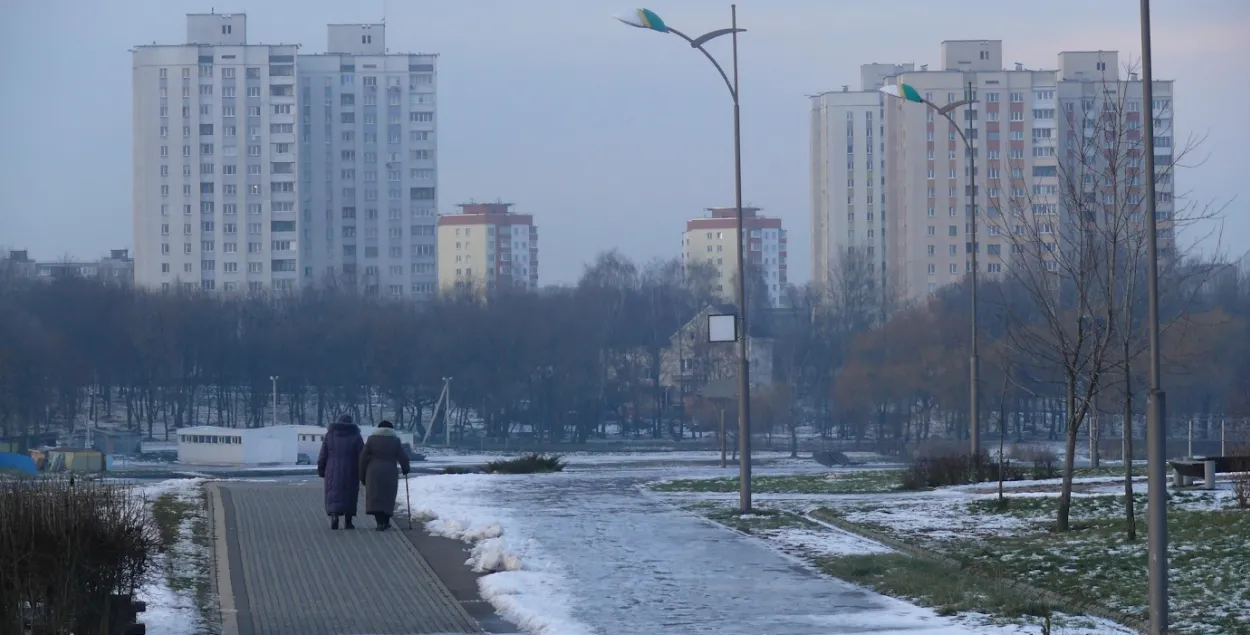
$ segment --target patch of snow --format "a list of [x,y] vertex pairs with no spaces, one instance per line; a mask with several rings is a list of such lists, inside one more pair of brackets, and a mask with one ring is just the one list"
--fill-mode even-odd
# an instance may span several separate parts
[[786,528],[764,533],[767,538],[778,543],[782,548],[820,555],[833,555],[838,556],[880,553],[890,553],[891,549],[881,544],[835,528],[816,529]]
[[[177,549],[155,556],[148,582],[137,591],[136,599],[147,603],[146,611],[140,614],[139,619],[150,632],[165,635],[195,635],[204,621],[197,605],[194,588],[176,591],[171,588],[166,575],[169,565],[168,559],[177,552]],[[205,479],[172,479],[143,485],[134,488],[149,505],[162,495],[173,493],[184,498],[195,498]],[[180,542],[193,547],[191,522],[185,520],[180,527]]]
[[512,523],[491,506],[483,493],[506,481],[508,477],[473,474],[408,477],[412,498],[421,503],[411,511],[414,521],[420,520],[431,534],[456,539],[472,545],[471,555],[466,564],[479,572],[489,572],[478,581],[482,597],[491,603],[500,614],[527,632],[537,635],[590,635],[595,631],[572,616],[568,579],[559,564],[539,550],[533,541],[527,541],[524,550],[515,549],[505,537],[505,528]]

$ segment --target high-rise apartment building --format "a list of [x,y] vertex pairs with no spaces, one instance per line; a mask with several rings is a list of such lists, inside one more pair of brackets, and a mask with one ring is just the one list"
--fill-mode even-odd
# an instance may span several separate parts
[[889,77],[914,70],[914,64],[873,64],[861,65],[861,90],[851,91],[849,84],[840,90],[811,96],[811,267],[811,281],[828,286],[831,276],[847,275],[846,267],[870,268],[875,277],[885,270],[885,210],[882,198],[885,182],[883,96],[879,91]]
[[537,289],[538,283],[538,229],[532,215],[512,213],[510,203],[467,203],[459,205],[460,213],[440,215],[437,220],[438,285],[444,291],[463,289],[488,291],[499,288]]
[[388,54],[383,25],[329,25],[326,54],[300,55],[296,44],[248,44],[244,14],[188,14],[185,44],[139,46],[134,49],[134,182],[135,283],[155,290],[179,287],[223,291],[286,291],[332,279],[370,292],[395,297],[421,297],[434,292],[434,221],[437,204],[434,120],[435,55]]
[[[1031,70],[1018,63],[1011,69],[1004,69],[1001,40],[943,41],[941,70],[904,70],[884,79],[885,84],[905,83],[938,107],[970,97],[977,103],[951,113],[974,148],[976,166],[977,241],[971,238],[972,193],[967,153],[959,132],[927,106],[894,99],[883,102],[880,118],[880,180],[847,193],[848,200],[879,205],[876,229],[884,234],[882,280],[896,298],[915,299],[963,279],[972,266],[970,257],[975,241],[980,272],[1002,275],[1015,252],[1034,243],[1053,269],[1060,265],[1044,255],[1074,243],[1060,238],[1081,226],[1080,210],[1073,209],[1075,188],[1081,188],[1082,204],[1118,204],[1123,212],[1140,202],[1140,167],[1141,83],[1135,76],[1123,77],[1116,51],[1060,52],[1057,70]],[[1172,163],[1172,81],[1156,81],[1153,110],[1156,126],[1156,163],[1162,175],[1158,184],[1158,217],[1164,221],[1160,241],[1166,250],[1172,245],[1173,189],[1169,167]],[[849,237],[852,209],[823,212],[813,178],[813,226],[846,222]],[[830,161],[831,182],[859,183],[858,172],[850,164]],[[831,156],[845,145],[836,138],[822,150]],[[1122,163],[1115,178],[1104,168],[1109,159]],[[818,139],[813,139],[813,163],[816,168]],[[832,261],[835,247],[823,253]],[[842,236],[839,228],[828,235]]]
[[248,45],[244,14],[188,14],[186,43],[177,45],[146,45],[133,48],[133,84],[135,284],[146,288],[169,289],[175,287],[247,291],[296,288],[299,272],[296,224],[296,45]]
[[314,281],[330,277],[368,292],[398,298],[427,296],[435,292],[437,193],[435,114],[436,56],[387,53],[384,24],[329,25],[327,54],[299,55],[298,90],[300,148],[301,250],[304,280]]
[[[735,301],[738,276],[737,250],[739,244],[737,224],[738,220],[736,207],[707,208],[709,216],[688,220],[683,237],[683,261],[688,264],[699,262],[711,264],[717,271],[717,291],[728,301]],[[743,226],[748,238],[747,266],[759,271],[769,292],[769,306],[779,307],[787,284],[787,237],[779,218],[760,216],[758,207],[743,207]]]

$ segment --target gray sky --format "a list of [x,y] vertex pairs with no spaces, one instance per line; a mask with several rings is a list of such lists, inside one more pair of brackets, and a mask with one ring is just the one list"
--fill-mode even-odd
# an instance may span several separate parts
[[[440,52],[440,213],[468,200],[513,202],[540,225],[543,283],[573,281],[596,252],[616,247],[637,260],[678,255],[683,221],[705,207],[733,204],[730,98],[712,66],[674,37],[628,28],[609,18],[632,7],[604,0],[267,0],[227,4],[225,0],[0,0],[0,54],[9,61],[0,110],[5,146],[0,158],[0,247],[29,247],[37,258],[94,257],[131,244],[131,74],[128,47],[143,43],[182,43],[185,12],[247,12],[250,42],[303,44],[308,52],[324,51],[327,22],[374,22],[386,14],[391,52]],[[781,218],[789,232],[792,281],[805,282],[809,273],[808,94],[858,84],[858,65],[869,62],[939,63],[939,43],[945,39],[1002,39],[1006,62],[1053,69],[1058,50],[1119,50],[1122,60],[1139,58],[1138,0],[959,1],[905,0],[742,0],[739,4],[741,63],[745,201]],[[1177,175],[1177,188],[1200,200],[1230,201],[1241,189],[1250,141],[1250,84],[1245,75],[1250,53],[1250,3],[1246,0],[1155,0],[1153,10],[1155,78],[1176,78],[1177,136],[1210,135],[1198,154],[1206,163]],[[729,3],[709,0],[659,0],[648,6],[675,27],[693,34],[729,25]],[[1250,231],[1250,197],[1243,197],[1226,209],[1225,247],[1240,252]],[[728,64],[728,39],[709,46]]]

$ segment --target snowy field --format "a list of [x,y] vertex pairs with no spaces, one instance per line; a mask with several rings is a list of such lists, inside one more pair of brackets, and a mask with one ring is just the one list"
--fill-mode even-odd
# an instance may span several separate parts
[[[781,531],[761,539],[730,530],[668,503],[670,498],[646,493],[639,485],[660,479],[723,477],[725,470],[699,467],[650,467],[517,476],[475,475],[416,476],[410,479],[414,515],[430,532],[472,544],[471,566],[488,574],[480,580],[481,592],[504,616],[535,635],[648,635],[661,632],[730,635],[821,635],[849,633],[955,635],[1041,633],[1037,627],[991,625],[979,615],[950,617],[817,573],[802,556],[881,553],[888,548],[824,525]],[[1055,635],[1131,633],[1106,622],[1088,621],[1088,629],[1055,629]],[[760,475],[824,471],[812,462],[756,470]],[[805,507],[821,503],[776,496],[778,504]]]
[[[199,635],[212,632],[197,601],[197,565],[202,566],[212,555],[205,546],[198,544],[194,537],[194,520],[185,517],[179,524],[176,543],[164,553],[156,556],[146,584],[138,591],[136,599],[147,603],[146,611],[138,617],[145,625],[148,633],[155,635]],[[134,487],[135,495],[140,496],[151,506],[160,496],[171,494],[181,503],[200,509],[203,479],[174,479]]]

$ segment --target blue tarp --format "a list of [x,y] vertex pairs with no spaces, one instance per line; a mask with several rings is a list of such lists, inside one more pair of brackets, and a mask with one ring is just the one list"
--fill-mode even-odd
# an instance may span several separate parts
[[0,452],[0,469],[9,469],[33,475],[37,474],[34,460],[29,456],[21,454],[6,452]]

